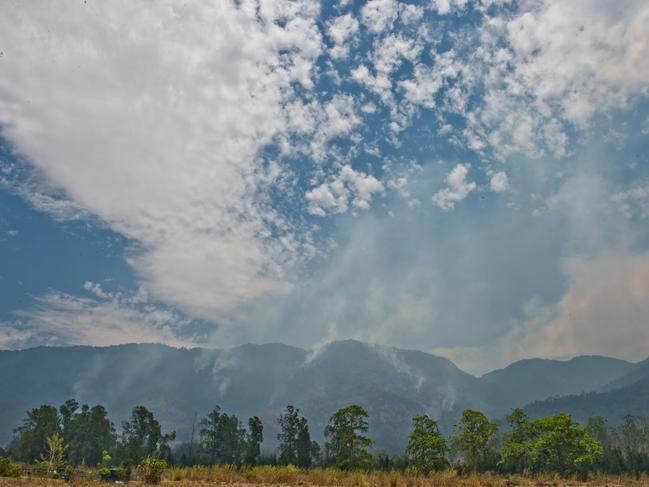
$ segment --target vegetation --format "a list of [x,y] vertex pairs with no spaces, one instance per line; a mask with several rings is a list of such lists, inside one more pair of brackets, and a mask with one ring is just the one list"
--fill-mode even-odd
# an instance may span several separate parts
[[504,433],[482,412],[470,409],[463,411],[452,436],[447,441],[435,420],[427,415],[414,416],[404,456],[372,455],[373,440],[369,436],[369,415],[361,405],[353,404],[334,412],[323,432],[326,440],[322,454],[318,442],[312,441],[308,421],[295,406],[289,405],[276,418],[279,426],[277,455],[262,456],[263,424],[257,416],[249,417],[246,428],[236,415],[225,413],[217,406],[199,421],[199,442],[171,445],[176,433],[165,433],[153,413],[143,406],[135,406],[119,437],[103,406],[90,407],[69,399],[59,409],[47,404],[28,411],[22,425],[15,430],[15,438],[3,452],[8,457],[0,457],[0,477],[20,477],[23,469],[37,476],[80,480],[87,478],[128,481],[133,475],[147,483],[158,483],[164,478],[180,481],[215,479],[251,483],[308,483],[314,485],[395,486],[403,479],[407,479],[406,487],[418,484],[420,476],[433,476],[440,486],[453,477],[458,485],[470,478],[490,479],[491,485],[501,485],[499,479],[513,475],[520,479],[535,478],[573,478],[582,480],[608,474],[640,480],[649,473],[649,418],[629,416],[617,427],[610,427],[602,417],[592,417],[584,427],[566,413],[533,420],[521,409],[511,410]]
[[324,434],[327,439],[326,448],[328,462],[333,462],[339,469],[361,469],[370,467],[372,458],[367,449],[373,444],[373,440],[365,436],[369,429],[367,420],[368,414],[362,406],[354,404],[338,410],[331,417],[329,423],[324,430]]
[[19,477],[22,473],[22,468],[18,465],[11,462],[9,458],[3,457],[0,456],[0,477]]
[[167,462],[163,459],[149,456],[143,459],[139,466],[145,483],[150,484],[159,484],[162,478],[163,473],[167,467]]
[[279,417],[278,422],[281,429],[277,436],[279,443],[278,449],[279,451],[278,463],[282,465],[295,465],[302,468],[306,468],[310,467],[319,454],[319,445],[311,439],[307,420],[299,415],[299,409],[291,405],[288,405]]
[[467,467],[473,472],[490,469],[494,465],[497,455],[495,448],[496,433],[498,429],[498,425],[488,419],[486,415],[479,411],[468,409],[463,411],[460,421],[456,426],[457,433],[452,439],[455,450],[461,453]]
[[413,417],[413,428],[406,447],[406,453],[410,462],[411,469],[416,472],[426,474],[436,470],[441,470],[449,466],[446,458],[448,447],[446,441],[440,431],[437,422],[426,415]]

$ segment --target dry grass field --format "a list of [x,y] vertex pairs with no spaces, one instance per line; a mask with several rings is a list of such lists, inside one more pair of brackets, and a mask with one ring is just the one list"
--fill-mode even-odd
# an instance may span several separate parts
[[[162,484],[167,486],[194,487],[225,485],[239,487],[256,487],[260,486],[275,487],[335,487],[477,487],[542,487],[585,486],[597,487],[632,486],[649,486],[649,477],[635,478],[630,476],[620,477],[595,477],[586,482],[556,477],[525,478],[519,477],[505,477],[488,474],[461,476],[452,471],[436,473],[429,476],[420,476],[388,472],[356,473],[325,469],[314,469],[306,472],[289,467],[259,467],[245,470],[223,467],[194,467],[178,469],[167,469]],[[0,487],[57,486],[63,487],[67,483],[54,479],[24,478],[0,478]],[[107,484],[94,480],[77,478],[69,484],[79,487],[100,487]],[[133,480],[129,485],[144,485],[141,481]]]

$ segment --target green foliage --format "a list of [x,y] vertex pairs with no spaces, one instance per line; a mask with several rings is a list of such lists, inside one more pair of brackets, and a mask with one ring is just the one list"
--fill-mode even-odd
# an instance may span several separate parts
[[453,444],[456,449],[462,453],[469,469],[474,472],[487,468],[494,463],[495,451],[495,437],[498,427],[496,423],[491,422],[482,412],[474,410],[468,409],[463,411],[460,421],[456,426],[457,433],[453,438]]
[[501,458],[500,465],[505,471],[510,472],[523,473],[529,470],[531,457],[531,443],[534,436],[534,430],[526,413],[521,408],[515,408],[506,418],[509,425],[509,431],[505,434],[503,447],[501,453]]
[[538,419],[531,424],[535,434],[531,448],[531,454],[530,465],[533,472],[558,472],[563,475],[572,474],[578,474],[583,475],[592,468],[595,463],[601,459],[603,451],[601,443],[591,438],[584,429],[568,415],[561,414],[551,417]]
[[326,445],[328,457],[341,469],[361,469],[370,467],[372,458],[367,449],[373,444],[373,440],[364,435],[368,432],[367,413],[362,406],[354,404],[338,410],[331,417],[324,431],[327,441]]
[[165,460],[154,456],[147,456],[140,462],[139,469],[141,470],[145,483],[150,484],[160,484],[164,471],[167,467],[167,464]]
[[0,477],[19,477],[22,473],[22,466],[11,463],[10,459],[5,457],[0,457]]
[[[603,459],[603,445],[593,438],[568,415],[563,414],[531,421],[521,409],[516,409],[507,417],[511,430],[506,434],[503,448],[501,465],[508,471],[523,473],[528,471],[536,473],[558,473],[562,475],[576,474],[583,477]],[[603,438],[608,434],[601,421],[595,420],[590,423],[589,430]]]
[[282,465],[294,465],[304,468],[310,467],[317,456],[319,452],[319,446],[311,439],[307,420],[299,415],[299,409],[291,405],[287,405],[283,413],[279,415],[278,422],[280,426],[280,431],[277,436],[279,443],[279,451],[278,462]]
[[410,467],[415,471],[419,473],[428,474],[432,471],[436,470],[440,470],[448,466],[448,462],[445,457],[448,447],[444,438],[439,429],[437,422],[426,415],[417,416],[412,419],[413,428],[410,434],[406,448],[406,453],[410,461]]
[[131,420],[123,423],[122,443],[118,451],[121,462],[127,465],[134,465],[146,458],[154,455],[167,456],[171,453],[167,443],[175,438],[175,432],[163,435],[160,423],[156,420],[152,412],[143,406],[136,406],[132,411]]
[[246,435],[245,454],[244,463],[251,466],[256,464],[260,455],[260,446],[263,440],[263,425],[261,421],[256,415],[248,419],[248,431]]
[[[245,448],[246,432],[236,415],[222,414],[218,405],[200,422],[200,430],[201,442],[205,451],[209,454],[211,463],[240,465]],[[255,434],[261,434],[260,430]]]
[[55,407],[48,405],[42,405],[38,407],[27,412],[27,416],[22,425],[15,430],[18,435],[18,443],[16,455],[19,459],[27,463],[31,463],[39,459],[46,454],[47,438],[60,433],[59,418],[58,412]]
[[47,473],[53,477],[51,478],[59,478],[59,474],[65,465],[65,453],[67,449],[67,445],[64,444],[62,436],[58,432],[53,435],[46,438],[46,455],[41,455],[40,463],[47,468]]
[[91,408],[85,403],[80,409],[76,400],[71,399],[65,402],[59,409],[61,416],[62,432],[65,443],[69,446],[67,453],[69,463],[76,465],[82,464],[95,465],[101,461],[102,452],[114,448],[116,441],[115,430],[106,410],[103,406],[98,405]]

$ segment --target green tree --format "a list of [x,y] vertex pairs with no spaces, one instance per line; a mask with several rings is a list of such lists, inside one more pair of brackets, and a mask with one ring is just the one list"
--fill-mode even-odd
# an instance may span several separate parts
[[411,465],[417,472],[421,473],[428,474],[432,471],[442,469],[449,465],[445,457],[448,450],[447,444],[439,429],[437,422],[426,415],[421,415],[413,418],[412,423],[413,428],[410,434],[406,448],[406,453]]
[[60,408],[62,428],[64,441],[68,446],[67,456],[70,464],[77,465],[83,463],[94,466],[102,460],[102,451],[114,449],[116,439],[114,427],[108,416],[106,409],[100,405],[90,408],[86,403],[80,408],[76,400],[67,400]]
[[209,412],[207,416],[200,421],[200,428],[199,432],[203,448],[208,455],[212,463],[216,463],[220,456],[221,442],[219,426],[220,428],[221,412],[220,408],[217,404],[213,410]]
[[79,408],[78,402],[74,399],[69,399],[62,405],[59,408],[61,423],[61,429],[64,442],[69,445],[72,441],[75,429],[74,424],[74,417]]
[[297,466],[303,468],[308,468],[312,466],[313,462],[319,455],[320,448],[317,442],[311,440],[308,424],[306,418],[302,417],[299,421],[296,445],[297,452]]
[[535,429],[526,413],[520,408],[516,408],[506,417],[509,427],[509,431],[505,434],[503,447],[501,453],[501,460],[500,465],[505,471],[509,472],[524,473],[529,469],[530,465],[532,443],[535,436]]
[[56,408],[49,405],[42,405],[39,407],[27,412],[27,416],[22,425],[15,430],[18,435],[18,442],[16,450],[16,455],[19,460],[29,463],[39,460],[42,456],[46,455],[47,442],[47,438],[60,433],[59,416]]
[[58,432],[46,438],[46,451],[45,455],[41,455],[40,463],[47,468],[48,475],[58,475],[63,469],[65,465],[65,452],[68,446],[64,444],[63,437]]
[[153,413],[143,406],[136,406],[132,411],[131,417],[130,421],[124,422],[122,428],[122,443],[120,446],[120,460],[127,465],[136,465],[146,457],[159,455],[168,456],[169,452],[168,442],[175,438],[175,431],[168,434],[162,434],[161,426],[157,419],[154,417]]
[[338,467],[343,469],[366,468],[371,465],[371,456],[367,449],[373,444],[373,440],[364,435],[368,430],[367,413],[362,406],[354,404],[338,410],[331,417],[324,431],[327,441],[326,445],[328,454]]
[[202,444],[212,463],[225,464],[240,464],[243,458],[245,443],[245,430],[236,416],[222,413],[219,406],[216,406],[205,418],[200,421],[200,435]]
[[591,438],[583,428],[567,414],[559,414],[554,416],[536,420],[532,424],[535,430],[535,434],[531,447],[530,465],[533,472],[556,472],[562,475],[577,474],[584,477],[602,457],[603,452],[601,443]]
[[260,446],[263,441],[263,425],[261,420],[256,415],[248,419],[248,431],[246,435],[245,450],[245,463],[248,465],[255,465],[257,462],[260,455]]
[[310,466],[318,454],[319,450],[318,444],[311,440],[307,419],[299,415],[299,409],[289,404],[279,416],[278,421],[280,427],[280,431],[277,436],[279,443],[279,452],[278,463],[286,465],[294,465],[305,468]]
[[470,469],[475,472],[488,466],[492,463],[495,455],[495,436],[498,429],[497,424],[490,421],[482,412],[474,410],[468,409],[463,411],[460,421],[456,426],[457,433],[453,438],[454,447],[462,453],[467,464]]

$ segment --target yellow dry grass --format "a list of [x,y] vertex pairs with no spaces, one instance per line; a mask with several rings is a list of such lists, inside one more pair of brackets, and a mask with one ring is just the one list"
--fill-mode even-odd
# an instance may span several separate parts
[[[225,485],[236,487],[335,487],[509,487],[564,487],[573,486],[596,487],[649,486],[649,476],[638,479],[629,476],[619,477],[603,476],[595,477],[586,482],[549,476],[536,478],[506,477],[488,474],[461,476],[453,471],[435,473],[429,476],[422,476],[393,472],[373,472],[369,473],[347,472],[331,469],[315,469],[304,471],[291,467],[259,467],[240,470],[225,466],[168,469],[165,473],[162,485],[182,487],[195,487]],[[62,487],[66,485],[64,481],[35,478],[0,478],[0,487],[26,487],[31,486],[46,487]],[[104,484],[95,480],[77,479],[70,483],[78,487],[100,487]],[[138,481],[131,481],[129,485],[143,485]]]

